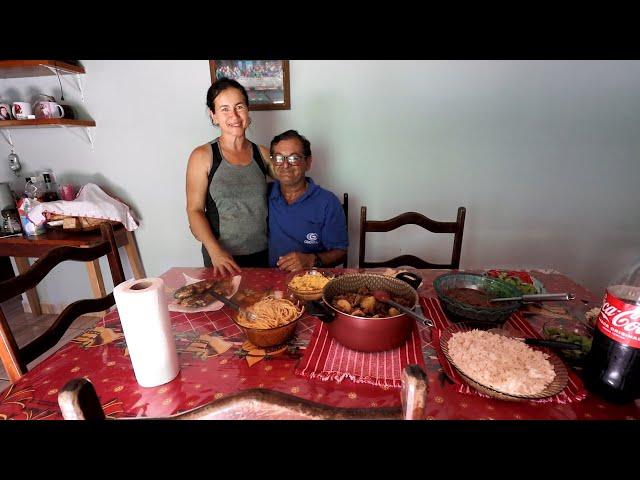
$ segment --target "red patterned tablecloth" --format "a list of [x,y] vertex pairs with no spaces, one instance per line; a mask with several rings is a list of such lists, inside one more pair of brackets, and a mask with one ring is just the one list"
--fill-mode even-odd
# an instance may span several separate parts
[[[181,367],[179,375],[172,381],[159,387],[143,388],[136,383],[117,312],[110,312],[94,326],[49,357],[0,394],[0,419],[62,419],[57,402],[58,391],[69,379],[86,376],[93,382],[105,412],[111,417],[168,416],[248,388],[264,388],[276,390],[318,402],[341,407],[396,407],[400,405],[399,388],[344,381],[340,382],[313,380],[296,375],[294,371],[306,348],[318,321],[315,317],[307,316],[300,320],[294,339],[285,347],[274,351],[265,351],[248,344],[243,334],[231,320],[232,311],[225,307],[219,311],[193,314],[170,313]],[[434,419],[640,419],[640,409],[633,403],[622,406],[609,404],[590,394],[584,401],[564,405],[511,402],[461,394],[444,377],[433,346],[429,327],[418,324],[423,356],[429,383],[427,418]],[[586,308],[598,305],[600,300],[564,276],[533,272],[550,292],[573,291],[577,298],[566,307],[583,313]],[[284,290],[286,274],[273,269],[244,269],[239,294],[249,297],[254,293],[272,289]],[[196,278],[211,277],[211,270],[200,268],[173,268],[163,275],[167,288],[167,294],[184,283],[183,273]],[[425,281],[419,291],[421,296],[434,296],[432,280],[445,271],[419,270]],[[545,318],[535,316],[527,317],[531,325],[539,330]],[[585,306],[583,299],[592,303]]]

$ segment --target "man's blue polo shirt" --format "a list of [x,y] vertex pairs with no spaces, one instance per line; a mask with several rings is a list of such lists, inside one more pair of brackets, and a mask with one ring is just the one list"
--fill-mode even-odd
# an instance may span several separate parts
[[348,249],[348,238],[344,211],[337,197],[331,192],[322,188],[313,182],[312,178],[306,177],[308,186],[304,194],[291,205],[287,204],[281,192],[279,182],[275,181],[269,185],[269,265],[275,267],[279,257],[288,253],[295,251],[306,253],[320,252],[335,249]]

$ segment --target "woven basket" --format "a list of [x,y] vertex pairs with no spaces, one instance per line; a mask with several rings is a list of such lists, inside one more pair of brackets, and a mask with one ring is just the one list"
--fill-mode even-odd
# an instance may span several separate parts
[[449,353],[448,343],[454,332],[468,331],[476,327],[471,324],[458,324],[442,331],[440,339],[440,346],[445,357],[458,373],[466,382],[477,390],[491,397],[503,400],[512,401],[535,400],[550,397],[559,393],[566,387],[568,380],[568,372],[562,360],[554,354],[543,348],[531,347],[537,350],[542,350],[549,355],[548,360],[552,366],[556,374],[554,380],[542,391],[536,394],[528,395],[521,395],[511,394],[497,390],[476,381],[464,373],[454,362]]

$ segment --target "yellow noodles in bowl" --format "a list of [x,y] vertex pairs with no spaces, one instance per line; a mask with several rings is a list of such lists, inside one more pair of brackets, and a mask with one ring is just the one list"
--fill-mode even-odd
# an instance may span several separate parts
[[246,317],[242,310],[237,317],[237,323],[242,326],[254,329],[268,329],[280,327],[289,324],[299,316],[302,311],[292,301],[285,299],[280,299],[268,296],[257,302],[246,310],[255,314],[257,318],[253,320]]
[[295,291],[303,293],[316,292],[323,289],[330,280],[331,279],[320,273],[313,274],[309,273],[306,273],[302,275],[297,275],[288,283],[289,288]]

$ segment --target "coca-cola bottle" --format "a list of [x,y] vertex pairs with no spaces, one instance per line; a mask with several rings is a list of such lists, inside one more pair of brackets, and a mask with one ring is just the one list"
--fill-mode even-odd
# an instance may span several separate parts
[[591,349],[586,358],[583,372],[586,387],[606,400],[617,403],[625,403],[640,397],[640,262],[610,285],[606,291],[596,325]]

